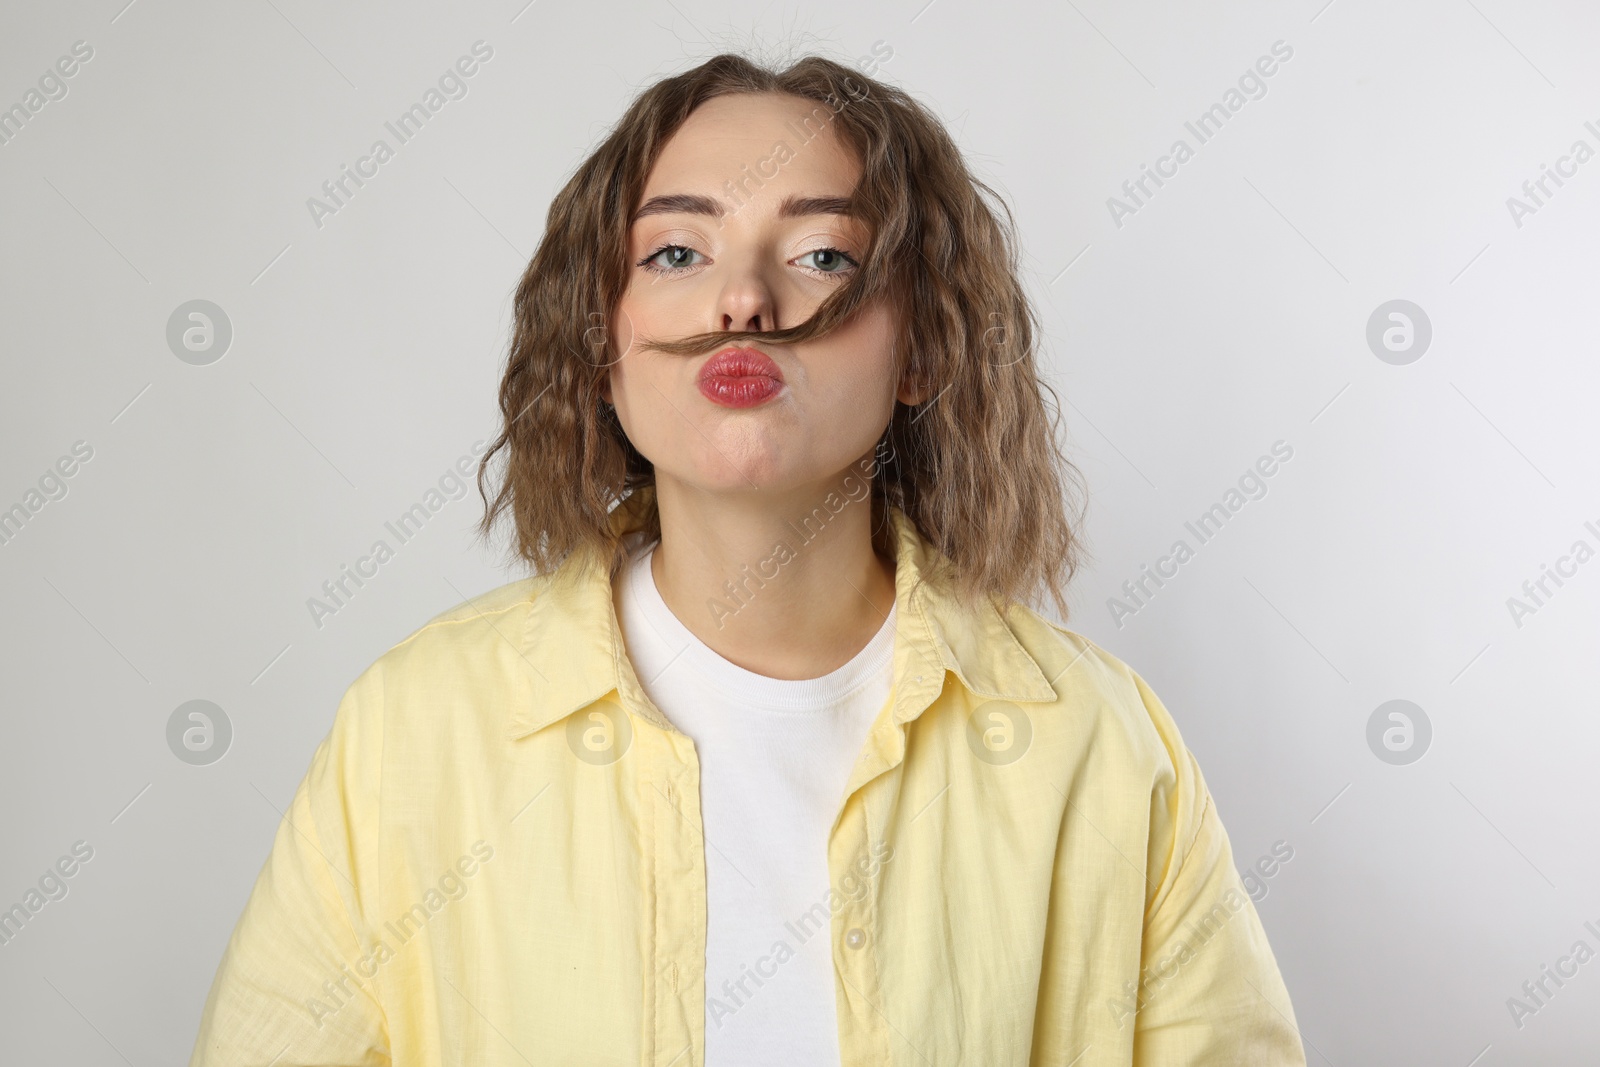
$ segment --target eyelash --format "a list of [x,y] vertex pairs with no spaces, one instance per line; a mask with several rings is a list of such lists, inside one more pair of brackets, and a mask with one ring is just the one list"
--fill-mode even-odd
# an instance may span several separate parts
[[[697,251],[681,244],[666,243],[656,248],[639,261],[636,265],[650,272],[660,274],[677,273],[691,268],[685,267],[671,268],[654,265],[652,261],[663,252],[670,250]],[[861,265],[845,251],[836,247],[829,246],[810,250],[801,256],[807,256],[822,252],[835,252],[857,269]],[[850,272],[847,271],[823,271],[816,268],[801,267],[814,275],[825,277],[838,277]]]

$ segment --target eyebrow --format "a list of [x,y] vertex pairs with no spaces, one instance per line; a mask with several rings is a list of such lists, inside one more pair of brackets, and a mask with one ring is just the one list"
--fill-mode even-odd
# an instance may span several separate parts
[[[725,213],[724,203],[716,198],[692,194],[670,194],[652,197],[635,213],[633,221],[652,215],[673,213],[698,214],[719,218]],[[848,198],[829,196],[800,196],[792,194],[781,200],[778,209],[778,218],[792,218],[820,215],[841,215],[850,216],[854,214]]]

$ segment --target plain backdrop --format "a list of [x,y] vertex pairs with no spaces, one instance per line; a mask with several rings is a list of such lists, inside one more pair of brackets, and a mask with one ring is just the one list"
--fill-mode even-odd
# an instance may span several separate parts
[[[472,536],[482,506],[448,472],[494,434],[512,288],[539,238],[550,198],[643,86],[730,47],[787,56],[816,49],[907,89],[945,119],[976,171],[1016,209],[1026,281],[1042,325],[1042,371],[1063,399],[1065,446],[1088,480],[1091,563],[1075,580],[1069,624],[1138,669],[1168,705],[1205,772],[1243,870],[1287,848],[1257,900],[1314,1064],[1592,1065],[1600,1045],[1600,958],[1561,965],[1579,940],[1600,952],[1596,804],[1600,550],[1595,296],[1600,275],[1600,9],[1571,0],[970,3],[407,3],[8,3],[0,20],[0,105],[29,113],[0,146],[0,508],[30,512],[1,546],[0,909],[20,902],[79,841],[93,854],[0,953],[0,1061],[149,1066],[187,1060],[208,985],[286,806],[348,683],[375,658],[439,611],[521,575]],[[420,502],[430,518],[337,612],[317,618],[307,603]],[[493,53],[404,145],[386,129],[480,41]],[[187,762],[174,712],[195,699],[220,708],[232,732],[215,762]],[[334,214],[307,205],[382,138],[396,151]],[[190,301],[209,301],[212,335],[182,342]],[[1186,526],[1220,503],[1228,518],[1204,543]],[[1150,566],[1170,575],[1135,602],[1123,590]],[[1247,475],[1275,447],[1293,454],[1258,483]]]

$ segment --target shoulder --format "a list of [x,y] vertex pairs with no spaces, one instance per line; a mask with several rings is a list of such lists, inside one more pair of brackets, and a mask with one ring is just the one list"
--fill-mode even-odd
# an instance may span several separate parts
[[465,600],[435,615],[392,647],[390,653],[401,653],[411,649],[438,649],[464,640],[470,641],[497,623],[526,610],[549,579],[547,575],[512,581]]
[[458,684],[491,675],[501,675],[506,662],[521,662],[529,610],[550,578],[546,575],[511,581],[460,602],[434,615],[384,652],[363,672],[362,679],[379,675],[389,701],[407,692],[424,692],[437,685]]
[[351,682],[336,712],[333,733],[352,752],[375,765],[404,768],[407,788],[394,794],[431,795],[441,786],[437,778],[455,764],[467,766],[481,762],[481,753],[502,735],[512,710],[534,699],[536,675],[526,657],[529,616],[549,577],[538,576],[505,583],[440,611],[378,656]]
[[[1139,810],[1150,856],[1159,857],[1161,876],[1151,887],[1146,906],[1152,906],[1165,896],[1184,860],[1200,845],[1203,853],[1226,844],[1203,773],[1163,701],[1135,669],[1091,640],[1028,609],[1015,610],[1007,622],[1048,678],[1054,677],[1057,694],[1051,717],[1069,752],[1076,742],[1083,757],[1077,771],[1093,776],[1100,799],[1127,805],[1127,811]],[[1210,824],[1214,836],[1203,840],[1201,834]],[[1101,810],[1098,816],[1108,823],[1114,816]]]
[[1173,716],[1142,675],[1130,665],[1089,638],[1023,605],[1013,605],[1007,617],[1008,626],[1056,690],[1055,710],[1083,726],[1095,719],[1100,729],[1111,728],[1122,742],[1147,760],[1163,766],[1170,772],[1180,771],[1190,759]]

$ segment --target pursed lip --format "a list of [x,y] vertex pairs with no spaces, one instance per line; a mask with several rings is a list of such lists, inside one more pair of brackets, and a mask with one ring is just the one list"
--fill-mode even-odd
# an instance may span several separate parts
[[770,357],[756,349],[747,347],[731,347],[714,354],[700,369],[697,380],[703,383],[709,379],[720,377],[733,378],[766,377],[782,384],[784,377],[778,366]]

